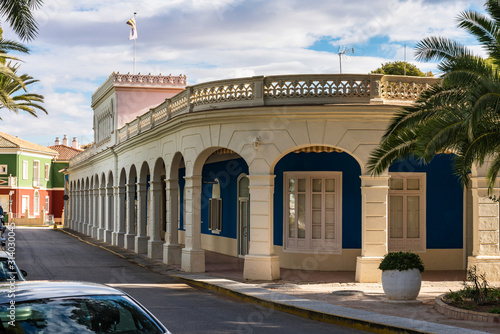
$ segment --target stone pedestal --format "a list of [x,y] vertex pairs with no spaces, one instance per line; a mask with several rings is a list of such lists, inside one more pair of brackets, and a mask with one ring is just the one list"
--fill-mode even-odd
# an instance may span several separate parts
[[136,236],[135,239],[135,244],[134,251],[139,254],[146,254],[148,251],[148,237],[146,236]]
[[256,280],[270,280],[268,281],[276,280],[280,278],[280,273],[279,256],[272,256],[246,255],[244,265],[244,271],[243,275],[245,279]]
[[356,269],[355,280],[356,282],[371,283],[376,283],[381,282],[381,277],[382,271],[377,268],[382,260],[382,257],[357,257]]
[[112,244],[112,230],[105,230],[104,233],[104,242],[106,242]]
[[163,243],[161,240],[157,241],[153,241],[149,240],[148,243],[147,256],[152,259],[161,259],[163,255]]
[[468,269],[472,269],[475,266],[479,274],[485,274],[486,280],[489,282],[496,282],[500,281],[500,257],[496,256],[478,256],[476,257],[472,256],[468,258]]
[[205,251],[202,249],[183,249],[182,252],[181,269],[186,272],[197,273],[201,273],[205,272]]
[[136,235],[134,234],[125,234],[124,243],[124,248],[131,250],[135,250],[135,239]]
[[123,247],[124,249],[125,245],[124,246],[125,233],[123,232],[113,232],[112,236],[113,240],[113,243],[111,244],[121,247]]
[[182,248],[180,244],[164,244],[163,247],[163,261],[165,264],[172,265],[180,265],[181,263],[181,258]]
[[97,230],[97,239],[103,241],[104,241],[104,236],[105,232],[104,228],[100,228],[100,226]]

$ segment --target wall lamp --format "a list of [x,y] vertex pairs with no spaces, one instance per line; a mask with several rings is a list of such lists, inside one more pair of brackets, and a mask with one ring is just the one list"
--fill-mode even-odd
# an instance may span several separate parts
[[261,141],[261,139],[258,135],[253,141],[254,148],[257,149],[258,149],[259,145],[260,147]]

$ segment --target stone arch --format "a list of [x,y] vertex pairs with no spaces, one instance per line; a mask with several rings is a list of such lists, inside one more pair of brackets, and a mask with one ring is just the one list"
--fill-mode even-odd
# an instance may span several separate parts
[[316,152],[316,153],[321,152],[325,152],[330,153],[334,152],[341,153],[345,153],[357,161],[362,171],[364,170],[364,163],[359,157],[348,151],[336,146],[330,145],[297,145],[299,146],[292,147],[282,152],[274,158],[270,166],[270,170],[271,174],[274,173],[274,169],[281,159],[291,153],[296,152],[307,152],[311,153]]
[[[280,267],[285,268],[299,267],[307,265],[309,270],[355,270],[356,261],[343,261],[342,264],[331,265],[339,261],[346,249],[360,249],[362,245],[363,200],[362,195],[362,165],[358,159],[350,153],[329,145],[302,145],[289,149],[272,163],[274,189],[272,200],[273,215],[272,219],[273,243],[280,253]],[[310,261],[310,256],[319,252],[325,255]]]
[[[238,178],[243,170],[248,174],[248,165],[246,161],[240,154],[225,147],[216,146],[204,149],[196,157],[192,166],[186,166],[185,189],[185,208],[186,246],[182,254],[182,270],[190,272],[203,272],[205,268],[205,249],[227,254],[237,256],[237,223],[235,207],[237,200],[236,188]],[[221,190],[221,198],[212,198],[212,192],[215,182]],[[227,205],[222,204],[223,200]]]

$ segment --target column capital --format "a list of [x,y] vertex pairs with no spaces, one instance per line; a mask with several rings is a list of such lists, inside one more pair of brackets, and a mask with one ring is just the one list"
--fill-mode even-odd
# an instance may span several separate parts
[[187,181],[190,180],[201,180],[202,178],[202,176],[200,175],[193,175],[191,176],[186,176],[182,177],[185,178],[183,179]]
[[151,189],[156,188],[155,190],[160,190],[161,188],[161,186],[162,182],[160,181],[149,181],[149,185],[151,186]]
[[185,181],[185,188],[194,187],[201,187],[202,183],[202,176],[200,175],[197,175],[193,176],[186,176],[184,177]]
[[250,182],[249,188],[262,187],[270,186],[274,187],[274,183],[276,175],[272,174],[268,174],[270,175],[247,175],[248,178]]
[[145,192],[147,187],[147,182],[137,182],[136,184],[137,188],[137,192]]

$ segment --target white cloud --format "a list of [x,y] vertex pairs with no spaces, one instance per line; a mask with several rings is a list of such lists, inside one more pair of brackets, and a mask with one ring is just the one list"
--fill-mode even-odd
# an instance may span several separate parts
[[[92,126],[91,95],[113,71],[132,72],[133,42],[128,40],[129,28],[125,23],[136,11],[139,36],[136,47],[137,72],[159,74],[186,74],[190,84],[232,77],[294,73],[338,73],[339,61],[333,45],[329,52],[307,49],[322,37],[339,45],[358,45],[355,54],[347,57],[342,61],[343,73],[367,73],[389,60],[402,59],[403,43],[408,43],[408,59],[412,59],[411,44],[429,35],[441,35],[460,40],[466,44],[474,43],[465,33],[456,28],[456,15],[471,6],[481,9],[483,1],[368,0],[352,1],[294,0],[145,0],[140,2],[129,0],[52,0],[47,2],[36,14],[40,27],[39,36],[29,45],[33,52],[28,56],[21,56],[25,61],[21,70],[40,80],[36,90],[44,95],[49,115],[42,115],[37,119],[24,115],[14,115],[2,111],[0,125],[3,131],[43,144],[64,133],[71,137],[92,138]],[[389,53],[377,54],[371,50],[374,38],[382,38]],[[419,64],[423,71],[434,70],[435,64]],[[7,28],[4,35],[12,39],[13,33]]]

